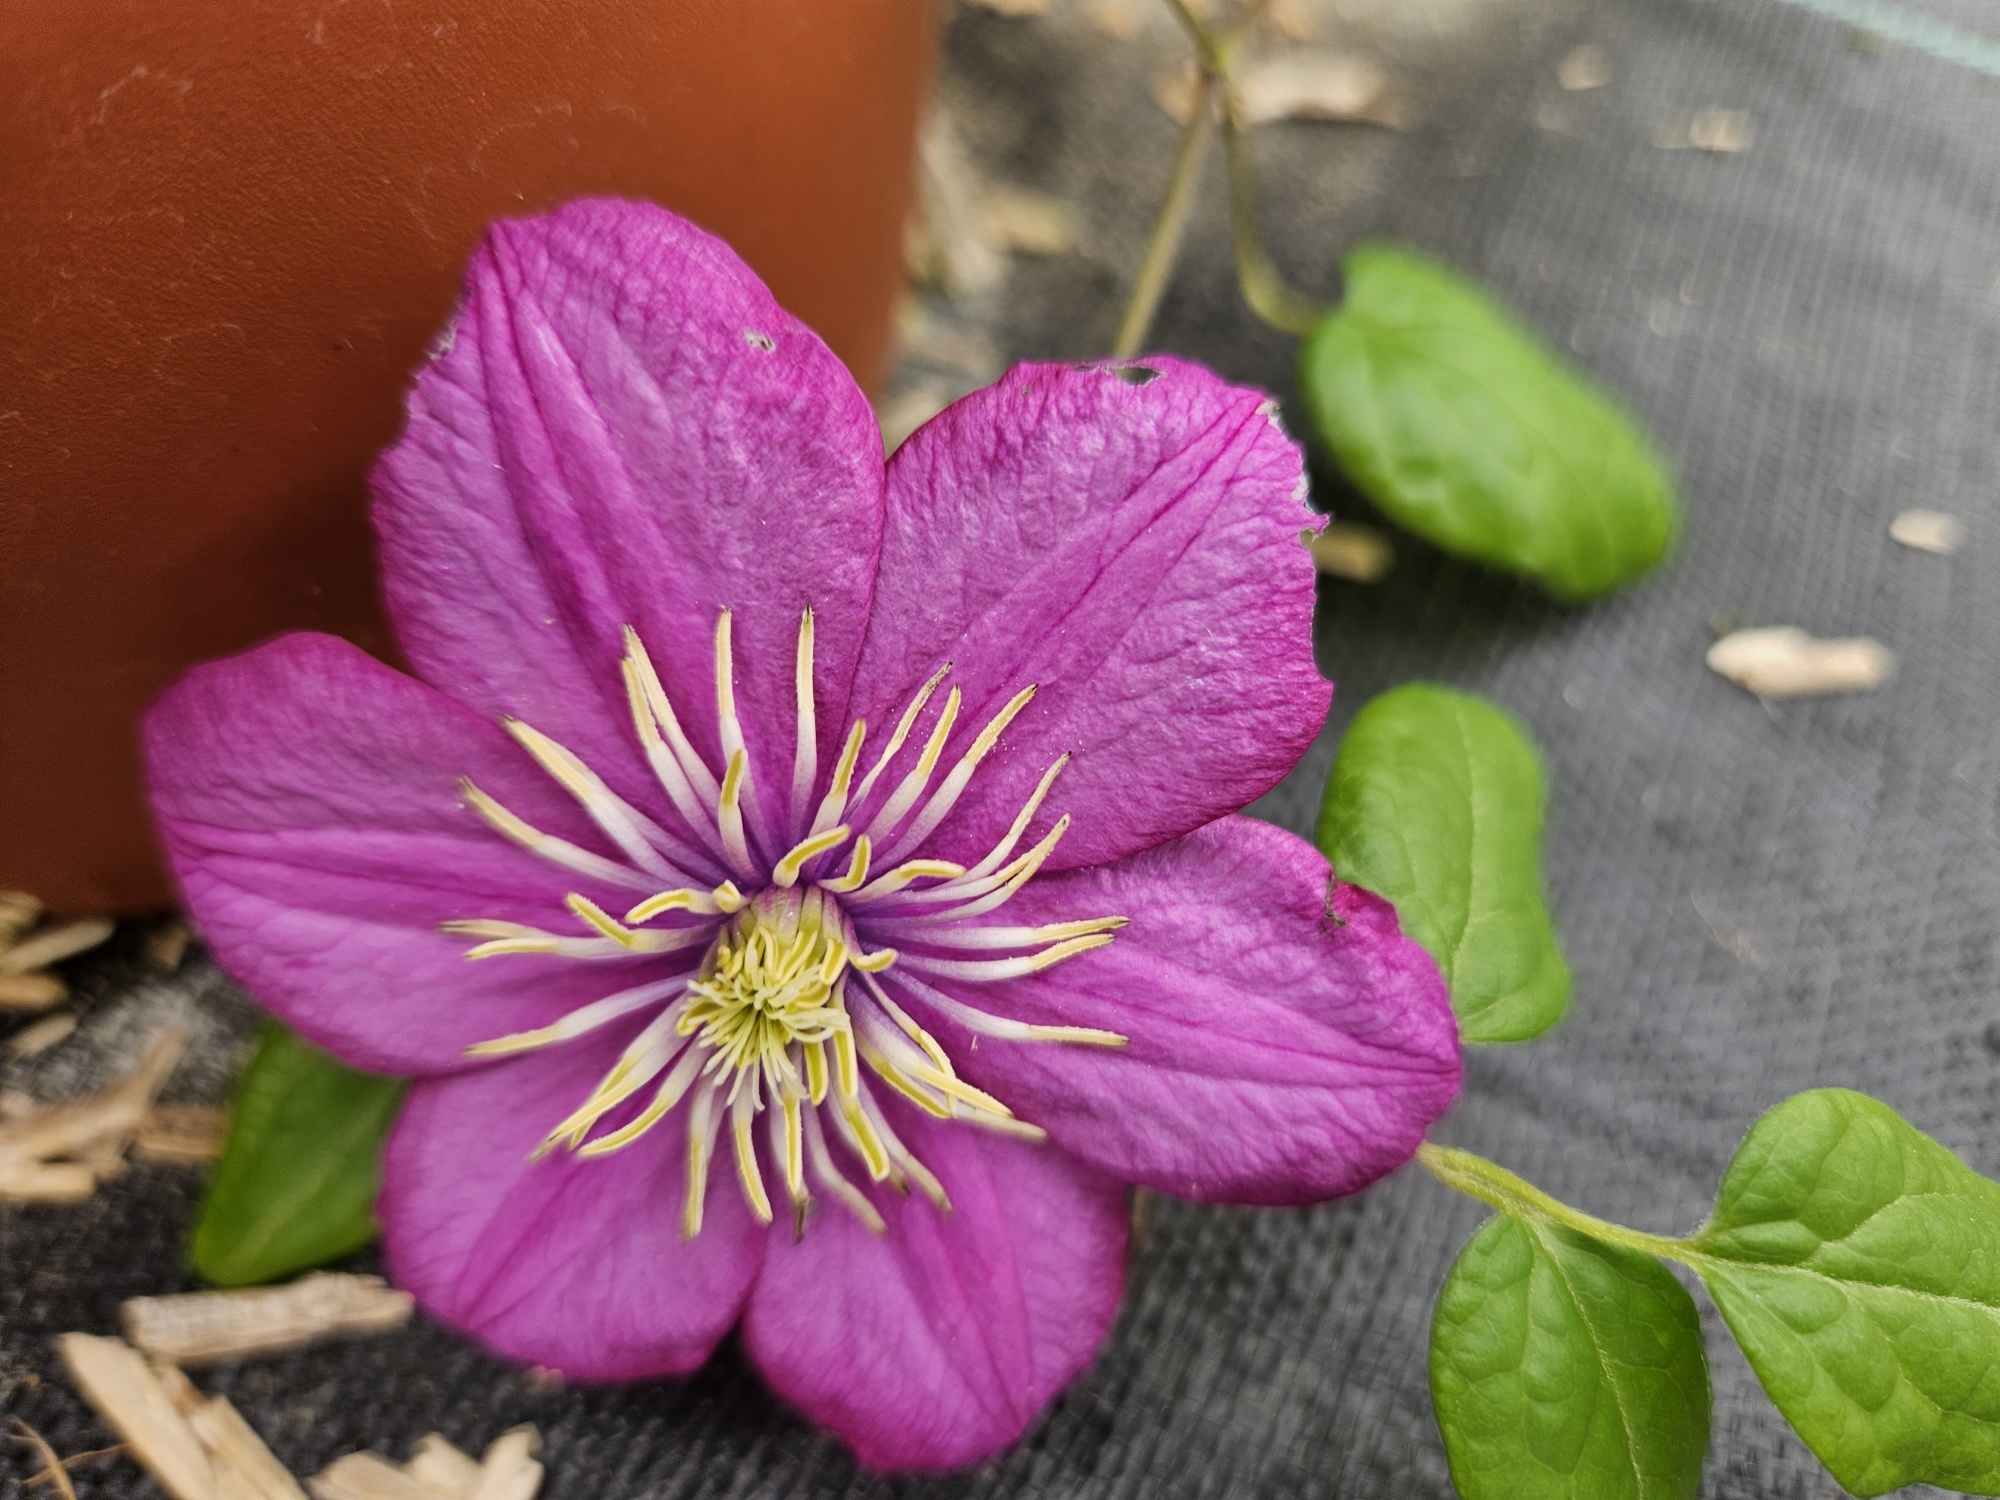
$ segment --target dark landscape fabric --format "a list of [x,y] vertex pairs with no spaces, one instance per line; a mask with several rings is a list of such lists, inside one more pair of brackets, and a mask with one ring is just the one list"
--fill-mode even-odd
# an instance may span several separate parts
[[[1286,123],[1257,135],[1275,255],[1298,285],[1332,296],[1342,249],[1370,235],[1414,242],[1481,278],[1641,415],[1683,480],[1687,534],[1663,573],[1581,611],[1398,536],[1396,570],[1380,585],[1322,584],[1321,663],[1338,684],[1332,723],[1304,764],[1257,811],[1308,835],[1338,731],[1372,694],[1416,678],[1487,693],[1532,727],[1551,768],[1548,885],[1577,983],[1569,1018],[1539,1043],[1472,1053],[1462,1101],[1437,1130],[1590,1212],[1655,1232],[1697,1225],[1734,1145],[1759,1112],[1802,1088],[1838,1084],[1875,1094],[1989,1174],[2000,1174],[2000,844],[2000,82],[1774,0],[1633,0],[1558,6],[1494,2],[1516,19],[1429,58],[1408,130]],[[731,1346],[691,1380],[623,1390],[562,1389],[419,1322],[398,1335],[205,1371],[301,1476],[360,1446],[401,1458],[432,1428],[475,1450],[514,1422],[540,1425],[554,1500],[881,1495],[1107,1497],[1331,1496],[1407,1500],[1451,1494],[1424,1372],[1431,1303],[1448,1264],[1486,1211],[1411,1168],[1354,1200],[1300,1212],[1157,1205],[1119,1321],[1096,1367],[1021,1446],[967,1476],[886,1483],[779,1406]],[[1138,71],[1078,21],[962,13],[951,29],[943,87],[983,168],[1081,204],[1083,248],[1016,271],[992,330],[1010,358],[1088,356],[1106,347],[1174,142]],[[56,1368],[50,1339],[69,1328],[112,1333],[121,1298],[188,1286],[181,1249],[199,1191],[199,1173],[139,1165],[80,1207],[0,1208],[0,1392],[64,1454],[110,1441]],[[1876,637],[1897,653],[1897,676],[1872,695],[1765,706],[1703,666],[1715,630],[1735,623]],[[1186,262],[1165,304],[1156,341],[1291,397],[1291,344],[1243,315],[1231,284],[1213,164]],[[1834,1496],[1838,1489],[1781,1423],[1704,1301],[1717,1412],[1704,1493],[1710,1497]],[[1754,134],[1740,155],[1665,148],[1660,132],[1711,106],[1746,111]],[[1887,524],[1912,506],[1958,515],[1969,541],[1950,558],[1894,546]],[[124,938],[82,980],[100,1007],[152,986]],[[1616,70],[1604,89],[1562,93],[1554,62],[1583,39],[1604,43]],[[173,983],[207,998],[209,1036],[243,1035],[248,1020],[210,970],[194,967]],[[83,1500],[156,1495],[134,1466],[116,1459],[76,1471]],[[1938,5],[1929,13],[2000,32],[1991,7]],[[1369,512],[1324,474],[1320,497],[1360,520]],[[221,1086],[190,1069],[170,1098]],[[26,1475],[28,1450],[7,1448],[0,1474]]]

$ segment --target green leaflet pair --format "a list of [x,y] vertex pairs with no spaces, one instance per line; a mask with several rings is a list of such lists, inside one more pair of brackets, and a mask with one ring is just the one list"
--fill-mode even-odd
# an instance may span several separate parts
[[[1476,1155],[1427,1143],[1418,1159],[1444,1182],[1499,1209],[1462,1251],[1438,1298],[1429,1353],[1433,1399],[1457,1488],[1466,1500],[1672,1500],[1697,1494],[1709,1434],[1710,1384],[1695,1302],[1661,1261],[1681,1264],[1702,1281],[1777,1408],[1846,1489],[1866,1497],[1921,1481],[1978,1494],[2000,1494],[2000,1189],[1879,1102],[1846,1090],[1803,1092],[1761,1116],[1734,1155],[1707,1223],[1685,1239],[1643,1234],[1578,1213]],[[1410,933],[1440,961],[1467,1042],[1524,1041],[1560,1019],[1570,983],[1542,897],[1539,851],[1543,780],[1535,747],[1513,719],[1480,698],[1415,684],[1371,701],[1344,737],[1322,804],[1319,842],[1342,876],[1391,898]]]

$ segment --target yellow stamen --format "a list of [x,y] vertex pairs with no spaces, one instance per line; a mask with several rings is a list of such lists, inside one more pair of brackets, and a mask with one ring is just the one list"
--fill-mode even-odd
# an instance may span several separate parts
[[857,719],[851,728],[828,791],[817,812],[810,832],[817,833],[836,823],[845,812],[848,792],[866,733],[865,721]]
[[833,850],[847,839],[850,830],[844,825],[840,825],[805,839],[793,847],[773,869],[772,884],[787,889],[797,883],[805,863],[816,856]]
[[939,684],[952,669],[948,661],[922,687],[904,713],[884,750],[861,784],[853,799],[857,806],[865,801],[876,783],[907,738],[919,714]]
[[867,879],[871,854],[871,842],[865,834],[856,839],[848,870],[839,878],[820,882],[821,890],[844,894],[858,890]]

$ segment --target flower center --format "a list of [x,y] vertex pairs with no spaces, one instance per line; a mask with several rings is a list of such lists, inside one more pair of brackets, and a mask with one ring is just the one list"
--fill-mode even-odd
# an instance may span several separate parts
[[836,1198],[872,1229],[884,1228],[879,1211],[836,1165],[827,1138],[837,1139],[873,1182],[919,1189],[947,1210],[945,1189],[896,1135],[866,1074],[929,1114],[1039,1141],[1044,1133],[957,1076],[949,1055],[911,1012],[924,1009],[975,1034],[1017,1041],[1123,1046],[1117,1033],[1026,1024],[981,1010],[943,989],[1022,977],[1111,942],[1120,916],[1021,928],[980,923],[1032,879],[1070,824],[1065,814],[1025,851],[1016,852],[1069,756],[1052,763],[1000,842],[972,867],[922,856],[921,849],[1036,690],[1023,689],[982,727],[949,772],[937,775],[962,705],[952,687],[921,740],[912,738],[949,667],[919,689],[866,774],[859,774],[868,726],[856,720],[821,791],[814,710],[812,613],[801,619],[796,674],[799,717],[792,783],[784,797],[760,797],[735,705],[730,613],[724,610],[716,624],[715,659],[720,775],[692,746],[637,633],[628,628],[622,670],[638,741],[684,832],[670,831],[618,795],[574,753],[518,720],[506,721],[512,735],[580,804],[623,858],[612,858],[535,829],[469,782],[460,784],[465,800],[496,831],[546,860],[602,885],[645,894],[620,919],[575,891],[564,902],[586,931],[572,936],[489,919],[448,922],[445,930],[479,938],[468,958],[531,954],[645,966],[650,976],[538,1029],[474,1045],[472,1055],[505,1055],[565,1042],[635,1013],[654,1013],[588,1097],[544,1139],[537,1156],[565,1147],[588,1159],[626,1148],[687,1102],[687,1185],[682,1230],[699,1233],[710,1161],[726,1125],[745,1202],[763,1222],[774,1217],[755,1125],[765,1119],[770,1169],[781,1176],[801,1233],[814,1188]]
[[735,1070],[734,1092],[754,1073],[775,1091],[800,1085],[792,1058],[795,1048],[822,1048],[850,1023],[835,994],[853,947],[835,928],[846,924],[820,891],[770,889],[727,922],[688,988],[688,1004],[679,1026],[717,1054],[715,1065]]

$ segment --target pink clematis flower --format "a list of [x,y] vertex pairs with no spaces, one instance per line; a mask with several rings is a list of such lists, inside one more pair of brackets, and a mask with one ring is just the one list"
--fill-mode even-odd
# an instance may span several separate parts
[[945,411],[885,463],[871,408],[840,364],[719,241],[658,208],[596,200],[495,228],[472,264],[464,308],[413,391],[407,429],[373,479],[387,599],[413,678],[329,637],[299,634],[190,673],[151,712],[145,738],[158,823],[190,908],[224,964],[279,1017],[355,1065],[417,1079],[388,1147],[381,1212],[391,1273],[435,1316],[508,1355],[594,1381],[692,1369],[734,1325],[771,1385],[879,1468],[952,1468],[1008,1445],[1094,1356],[1118,1305],[1131,1182],[1199,1200],[1295,1205],[1354,1191],[1404,1161],[1458,1086],[1458,1038],[1437,971],[1378,898],[1338,883],[1310,845],[1235,812],[1287,772],[1321,725],[1331,692],[1312,662],[1301,461],[1262,398],[1171,358],[1139,370],[1029,365]]

